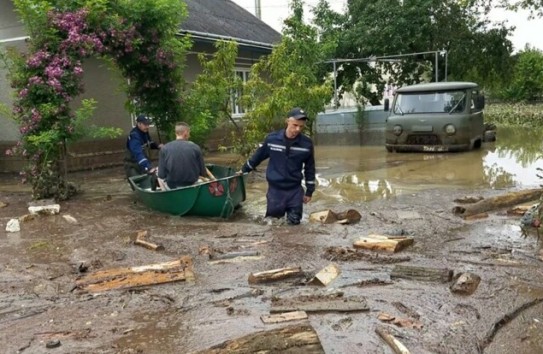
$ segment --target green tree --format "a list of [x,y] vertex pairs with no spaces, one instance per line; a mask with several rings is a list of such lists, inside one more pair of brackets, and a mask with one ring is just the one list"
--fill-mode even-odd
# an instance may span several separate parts
[[217,50],[211,59],[205,54],[199,53],[199,60],[202,67],[202,71],[190,88],[186,91],[182,111],[182,117],[191,127],[191,139],[199,144],[203,144],[209,136],[211,132],[216,126],[222,122],[229,121],[236,125],[231,116],[232,108],[232,93],[238,91],[242,84],[240,79],[236,76],[234,72],[238,50],[237,42],[218,41],[215,45]]
[[536,49],[527,48],[516,55],[517,58],[511,83],[504,91],[502,95],[504,99],[516,102],[523,101],[528,102],[540,100],[543,98],[543,51]]
[[[317,29],[313,26],[303,23],[303,2],[299,0],[293,0],[290,5],[291,9],[291,16],[285,19],[281,43],[273,49],[272,53],[255,64],[251,71],[249,80],[243,88],[242,104],[247,108],[246,121],[242,136],[236,138],[236,147],[242,154],[247,155],[252,151],[258,142],[262,141],[267,133],[283,126],[286,113],[294,106],[303,107],[308,113],[309,117],[314,118],[318,112],[321,112],[332,97],[332,88],[329,81],[325,82],[323,77],[318,75],[320,66],[325,58],[325,54],[317,39]],[[307,125],[307,131],[311,135],[312,125],[311,119]]]
[[[447,51],[447,78],[462,80],[476,77],[480,84],[494,84],[503,78],[512,48],[511,44],[506,38],[511,29],[501,26],[491,30],[489,21],[479,19],[485,14],[479,12],[478,8],[469,2],[426,0],[386,0],[377,2],[368,0],[349,0],[342,25],[337,19],[338,15],[321,7],[316,14],[315,22],[326,33],[333,32],[328,36],[336,36],[339,40],[335,57],[345,59],[355,59],[445,50]],[[373,104],[379,100],[384,85],[389,81],[399,85],[414,83],[427,79],[433,80],[435,68],[434,53],[403,57],[401,61],[387,62],[350,62],[342,64],[339,80],[344,90],[352,90],[356,83],[360,94]],[[438,70],[441,80],[445,75],[445,58],[440,57]],[[335,26],[322,26],[332,21]],[[384,78],[384,74],[389,75],[388,80]]]

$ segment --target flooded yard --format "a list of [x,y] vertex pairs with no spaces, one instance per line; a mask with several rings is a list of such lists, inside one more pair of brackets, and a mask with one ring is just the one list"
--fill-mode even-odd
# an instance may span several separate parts
[[[71,177],[81,185],[84,193],[62,204],[59,215],[37,217],[21,224],[21,232],[4,232],[8,220],[28,214],[29,191],[11,176],[1,176],[0,201],[8,205],[0,209],[0,340],[6,353],[194,353],[249,334],[294,325],[310,325],[316,332],[324,353],[393,353],[374,330],[385,326],[411,353],[543,353],[543,269],[540,254],[541,243],[533,232],[526,238],[521,235],[518,216],[507,215],[504,209],[492,210],[485,219],[466,220],[451,213],[457,198],[479,195],[488,198],[510,192],[539,187],[538,168],[543,168],[541,132],[503,128],[498,131],[498,141],[473,152],[449,154],[387,153],[383,146],[316,146],[318,188],[311,203],[305,207],[302,225],[294,227],[264,221],[266,184],[262,167],[250,176],[246,201],[230,220],[194,217],[176,217],[151,211],[135,199],[120,168],[76,173]],[[101,270],[148,265],[175,260],[183,256],[192,257],[194,280],[95,293],[81,291],[75,287],[77,277]],[[309,312],[306,320],[266,325],[260,316],[269,315],[277,301],[303,297],[335,296],[344,298],[365,297],[367,311],[331,311]],[[417,280],[391,277],[397,265],[451,270],[456,274],[472,272],[482,279],[472,295],[458,295],[450,290],[451,282]],[[414,244],[396,253],[353,250],[353,242],[371,234],[413,237]],[[310,213],[329,209],[337,212],[355,208],[362,216],[359,223],[347,225],[308,222]],[[249,274],[286,267],[301,267],[303,276],[270,283],[249,284]],[[326,286],[309,285],[310,278],[331,263],[341,269],[338,277]],[[159,252],[133,244],[138,231],[147,231],[151,240],[165,247]],[[255,251],[258,256],[217,260],[209,259],[209,250],[220,253]],[[230,164],[236,158],[228,155],[209,155],[206,159],[209,163]],[[383,314],[410,320],[402,326],[383,319]],[[273,353],[276,344],[271,340],[266,347]],[[76,221],[71,223],[64,216],[71,215]]]

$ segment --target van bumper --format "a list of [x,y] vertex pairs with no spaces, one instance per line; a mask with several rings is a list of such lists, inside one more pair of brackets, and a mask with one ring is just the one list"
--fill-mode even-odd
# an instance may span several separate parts
[[454,152],[467,151],[471,149],[470,144],[446,145],[412,145],[390,144],[385,144],[388,151],[405,152]]

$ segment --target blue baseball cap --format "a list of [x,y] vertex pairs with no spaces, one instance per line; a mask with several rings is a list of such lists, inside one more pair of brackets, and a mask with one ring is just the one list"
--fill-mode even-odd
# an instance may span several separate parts
[[142,123],[148,125],[150,125],[150,121],[151,122],[149,118],[143,114],[141,114],[137,116],[136,121],[138,123]]
[[308,119],[308,118],[305,111],[302,109],[298,107],[294,107],[288,114],[288,118],[293,118],[297,120],[304,120]]

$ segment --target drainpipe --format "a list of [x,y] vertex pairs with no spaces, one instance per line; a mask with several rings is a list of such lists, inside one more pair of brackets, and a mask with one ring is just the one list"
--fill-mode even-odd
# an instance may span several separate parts
[[259,0],[255,0],[255,16],[259,19],[261,19],[261,1]]

